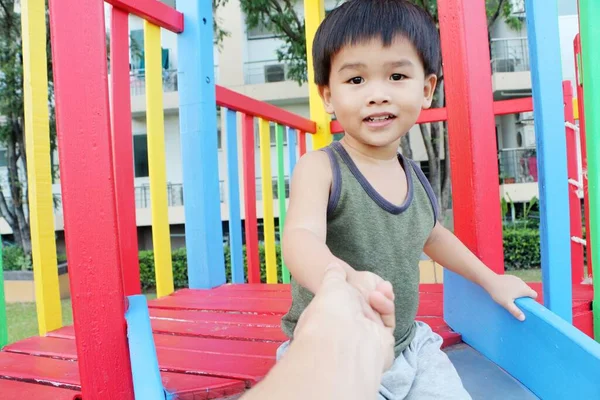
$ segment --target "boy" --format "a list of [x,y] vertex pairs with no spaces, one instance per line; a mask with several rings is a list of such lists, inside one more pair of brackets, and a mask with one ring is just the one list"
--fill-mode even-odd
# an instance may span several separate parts
[[[384,280],[392,284],[395,297],[395,361],[383,377],[379,392],[379,399],[470,399],[447,355],[440,350],[442,339],[425,324],[415,321],[418,303],[419,276],[418,263],[422,251],[445,267],[482,286],[492,298],[521,321],[524,317],[513,301],[522,296],[536,297],[536,293],[517,277],[494,274],[450,232],[437,222],[437,202],[427,180],[416,164],[398,153],[400,140],[415,123],[422,109],[430,107],[437,82],[441,61],[437,29],[428,14],[406,0],[350,0],[333,10],[320,26],[314,39],[313,56],[315,80],[327,112],[335,115],[345,132],[343,139],[323,149],[305,155],[296,166],[292,180],[290,201],[283,240],[284,260],[293,276],[292,287],[293,303],[282,323],[283,330],[291,339],[299,317],[311,300],[322,279],[326,266],[333,262],[341,263],[347,271],[347,280],[366,297]],[[285,343],[278,353],[282,354],[287,347]]]

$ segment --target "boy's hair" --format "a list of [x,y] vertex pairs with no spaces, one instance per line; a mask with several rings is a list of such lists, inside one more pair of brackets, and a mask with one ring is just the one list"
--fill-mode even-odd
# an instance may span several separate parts
[[439,36],[435,23],[426,11],[406,0],[348,0],[330,12],[318,28],[313,43],[313,64],[316,84],[322,86],[328,85],[332,58],[346,45],[352,45],[375,38],[380,38],[385,46],[389,46],[397,35],[409,40],[415,48],[423,64],[426,75],[433,74],[438,75],[441,63]]

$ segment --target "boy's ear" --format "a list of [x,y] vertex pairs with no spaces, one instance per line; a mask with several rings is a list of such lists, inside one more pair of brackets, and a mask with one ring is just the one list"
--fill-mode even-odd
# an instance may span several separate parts
[[318,86],[318,89],[320,97],[321,97],[324,104],[325,109],[327,113],[332,114],[334,113],[334,109],[331,103],[331,92],[329,86]]
[[431,74],[425,78],[424,93],[423,108],[426,109],[430,107],[432,103],[433,95],[434,95],[437,83],[437,77],[435,74]]

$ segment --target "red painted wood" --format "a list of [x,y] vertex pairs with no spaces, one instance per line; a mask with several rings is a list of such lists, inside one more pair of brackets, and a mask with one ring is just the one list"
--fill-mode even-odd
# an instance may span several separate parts
[[593,339],[594,335],[593,312],[591,311],[587,311],[585,312],[581,312],[573,315],[573,325],[587,335]]
[[[222,292],[223,291],[245,291],[249,290],[264,291],[285,291],[290,292],[291,288],[290,284],[270,284],[266,285],[262,284],[227,284],[219,286],[211,290]],[[179,291],[184,291],[187,289],[183,289]]]
[[[580,189],[570,184],[569,185],[570,236],[575,237],[582,238],[581,204],[577,193]],[[568,178],[576,181],[578,180],[577,151],[577,138],[574,130],[566,127],[567,164],[568,162]],[[571,240],[571,259],[572,281],[574,285],[581,283],[584,278],[584,259],[583,254],[584,250],[583,245]],[[565,121],[574,124],[573,103],[573,90],[570,81],[563,81],[564,107]]]
[[141,289],[138,254],[138,245],[134,181],[133,143],[132,138],[129,57],[129,14],[113,6],[111,18],[111,84],[112,146],[113,162],[115,173],[115,183],[119,247],[121,263],[123,271],[123,282],[125,294],[130,295],[141,294]]
[[150,315],[152,319],[160,319],[186,322],[200,322],[227,323],[241,325],[268,326],[280,326],[280,317],[275,315],[263,315],[249,314],[233,313],[211,312],[201,311],[179,310],[155,309],[150,309]]
[[[76,362],[4,352],[0,352],[0,376],[31,382],[44,383],[49,392],[58,388],[70,388],[76,390],[80,388],[78,371]],[[212,395],[223,393],[228,393],[232,394],[239,393],[245,388],[245,383],[239,380],[202,376],[195,374],[178,374],[170,372],[161,372],[164,387],[171,393],[196,394],[200,397],[188,397],[191,399],[216,398]],[[254,360],[255,362],[248,361],[240,366],[234,371],[241,376],[246,376],[253,382],[256,378],[253,371],[264,371],[264,363],[274,363],[274,360],[247,357],[246,360]],[[181,365],[177,366],[179,355],[175,352],[164,351],[168,354],[164,357],[167,363],[172,363],[179,369],[192,366],[194,371],[203,369],[201,364],[195,364],[191,361],[184,361]],[[196,357],[209,361],[215,361],[209,357]],[[38,399],[40,397],[15,397],[19,399],[28,398]],[[220,371],[218,366],[211,370]],[[211,355],[216,358],[221,355]],[[201,397],[209,394],[211,397]],[[5,399],[4,392],[1,399]],[[230,366],[227,363],[221,366]],[[229,358],[229,363],[234,363]],[[4,381],[0,378],[0,384]]]
[[280,326],[256,326],[199,322],[182,322],[159,320],[152,320],[151,324],[153,332],[158,333],[200,337],[209,338],[221,338],[235,340],[247,340],[256,341],[261,340],[279,342],[283,342],[288,339],[282,331]]
[[455,231],[458,237],[490,268],[498,273],[504,273],[500,203],[495,197],[488,194],[498,192],[498,178],[497,151],[494,135],[495,124],[492,97],[491,72],[485,6],[484,2],[460,0],[447,0],[438,3],[438,9],[440,24],[442,56],[445,64],[453,67],[445,69],[444,77],[446,88],[449,140],[454,203]]
[[11,379],[48,384],[56,387],[69,388],[75,390],[80,389],[80,380],[78,364],[70,361],[5,352],[0,352],[0,376]]
[[169,6],[157,0],[104,0],[108,3],[128,13],[133,14],[154,24],[176,33],[181,33],[184,29],[184,17],[181,13]]
[[184,374],[166,372],[162,372],[161,375],[164,387],[169,392],[175,394],[177,400],[198,400],[219,399],[229,397],[244,392],[246,387],[245,382],[232,379]]
[[258,246],[257,216],[256,207],[256,182],[255,165],[256,167],[255,152],[254,117],[251,115],[243,114],[242,137],[243,170],[244,182],[244,189],[245,199],[244,203],[245,211],[245,232],[247,267],[247,281],[252,284],[257,284],[261,283],[260,274],[260,268]]
[[299,155],[301,157],[305,154],[306,154],[307,149],[306,138],[306,133],[302,131],[299,131],[298,134]]
[[225,311],[226,312],[250,312],[271,315],[281,315],[287,312],[291,304],[291,299],[286,300],[282,299],[272,300],[274,299],[245,299],[244,301],[234,298],[199,298],[195,299],[191,298],[166,297],[149,302],[149,308],[192,310]]
[[53,387],[51,386],[4,379],[0,379],[0,395],[3,400],[21,400],[25,399],[46,400],[72,400],[80,392],[72,390]]
[[110,124],[104,7],[104,3],[93,0],[81,0],[74,2],[50,0],[51,30],[59,154],[66,241],[73,309],[73,317],[77,333],[77,341],[83,396],[87,400],[104,399],[133,400],[133,390],[126,332],[123,283],[119,252]]
[[493,106],[494,114],[499,115],[512,114],[524,112],[529,112],[533,111],[533,101],[532,97],[526,97],[524,98],[514,99],[508,100],[494,101]]
[[218,354],[223,354],[243,356],[260,357],[273,358],[277,350],[281,343],[277,342],[245,341],[235,340],[204,338],[170,335],[166,334],[154,334],[155,345],[159,348],[185,350],[190,353],[189,357],[198,357],[202,355],[193,355],[192,353],[204,353],[208,352]]
[[248,289],[244,291],[240,290],[234,291],[219,291],[197,290],[188,290],[182,291],[172,295],[172,297],[183,298],[209,298],[226,297],[243,299],[250,298],[261,298],[284,299],[292,298],[290,291],[265,291]]
[[[577,34],[574,40],[574,50],[575,56],[574,60],[575,64],[576,84],[578,103],[580,138],[580,147],[582,155],[582,167],[584,171],[587,171],[587,148],[585,122],[584,97],[584,89],[581,83],[581,79],[579,67],[577,60],[581,55],[581,46],[579,33]],[[584,213],[586,233],[586,245],[587,267],[587,275],[591,277],[593,269],[592,267],[591,236],[591,230],[589,225],[590,217],[589,219],[590,207],[588,193],[588,183],[587,174],[583,174],[584,198]]]
[[316,133],[316,123],[310,120],[272,105],[241,94],[216,84],[216,94],[217,104],[226,108],[274,122],[288,127],[306,132],[312,133]]

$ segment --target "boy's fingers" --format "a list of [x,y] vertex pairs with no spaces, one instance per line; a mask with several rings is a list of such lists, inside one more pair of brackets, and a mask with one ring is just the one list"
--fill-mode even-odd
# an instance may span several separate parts
[[525,320],[525,316],[523,312],[516,306],[514,302],[509,302],[505,307],[514,317],[520,321],[524,321]]
[[395,297],[392,284],[388,281],[383,281],[377,285],[376,290],[382,293],[384,296],[393,301]]
[[395,328],[395,312],[394,303],[388,298],[378,291],[374,291],[369,297],[369,303],[373,310],[379,313],[381,320],[386,327],[393,329]]

